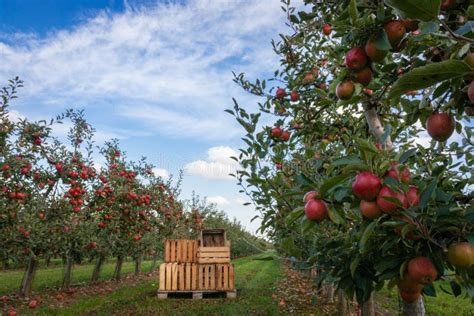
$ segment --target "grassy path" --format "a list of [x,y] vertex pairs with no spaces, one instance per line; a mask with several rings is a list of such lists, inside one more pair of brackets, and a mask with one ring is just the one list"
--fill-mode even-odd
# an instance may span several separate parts
[[280,261],[266,261],[254,260],[250,257],[235,260],[236,287],[240,290],[237,299],[231,300],[217,298],[206,300],[177,299],[157,300],[156,295],[158,284],[157,280],[143,282],[136,286],[120,288],[108,295],[96,297],[87,297],[64,309],[50,309],[45,307],[37,311],[42,315],[174,315],[274,315],[278,313],[278,307],[271,297],[274,288],[281,275]]
[[[37,291],[46,288],[52,288],[61,286],[63,269],[60,267],[52,267],[54,268],[40,269],[37,273],[33,285],[33,291]],[[0,272],[0,295],[10,293],[19,288],[23,275],[23,271],[19,270],[14,271]],[[88,265],[78,265],[73,268],[72,284],[79,284],[89,282],[91,277],[94,266],[92,264]],[[103,265],[101,276],[101,280],[111,279],[115,266],[115,262],[112,260]],[[125,262],[122,268],[122,272],[126,274],[134,271],[134,262]],[[146,261],[142,263],[142,271],[148,271],[151,267],[151,261]]]

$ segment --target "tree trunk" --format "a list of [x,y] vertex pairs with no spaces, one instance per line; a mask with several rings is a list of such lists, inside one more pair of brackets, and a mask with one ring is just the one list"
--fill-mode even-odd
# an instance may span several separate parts
[[337,311],[336,315],[339,316],[345,316],[348,314],[347,305],[347,304],[343,290],[339,289],[337,292],[337,304],[336,309],[337,307]]
[[67,289],[70,287],[71,283],[72,268],[73,264],[73,259],[71,255],[69,254],[68,253],[66,260],[66,262],[64,270],[64,274],[63,278],[62,287],[63,289]]
[[158,254],[155,254],[153,257],[153,259],[150,271],[152,273],[156,271],[157,266]]
[[420,297],[417,301],[413,303],[409,303],[402,301],[402,315],[405,316],[425,316],[425,310],[423,298],[421,295]]
[[363,304],[361,311],[362,311],[361,314],[363,316],[375,316],[375,311],[374,296],[374,292],[372,292],[370,297],[368,301]]
[[142,258],[141,256],[137,256],[139,257],[135,258],[135,275],[139,275],[141,272],[141,264]]
[[23,297],[29,295],[30,291],[31,291],[31,287],[36,271],[38,263],[35,258],[31,257],[30,257],[23,277],[20,289],[20,291],[19,295]]
[[105,260],[105,257],[101,255],[100,255],[96,262],[91,279],[91,282],[94,283],[98,281],[99,280],[102,266]]
[[48,267],[49,267],[51,262],[51,258],[49,255],[45,260],[45,266]]
[[[368,105],[364,107],[364,113],[369,127],[369,131],[376,137],[377,141],[382,142],[381,138],[385,131],[381,123],[380,118],[377,113],[377,108],[373,106]],[[391,149],[393,146],[390,136],[388,136],[385,141],[384,145],[386,149]]]
[[118,281],[121,279],[121,271],[123,263],[124,258],[121,255],[117,257],[117,259],[114,273],[113,280]]

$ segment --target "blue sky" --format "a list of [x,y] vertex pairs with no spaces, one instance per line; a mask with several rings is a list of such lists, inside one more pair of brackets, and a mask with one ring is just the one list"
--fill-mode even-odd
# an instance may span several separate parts
[[[258,100],[244,92],[232,82],[232,71],[245,72],[252,78],[265,76],[272,72],[279,61],[271,49],[270,40],[285,31],[284,16],[278,0],[201,0],[179,1],[57,0],[0,0],[0,85],[18,74],[26,83],[12,107],[12,115],[34,119],[48,118],[70,107],[85,109],[88,120],[97,130],[98,143],[114,137],[118,138],[131,159],[139,159],[143,154],[158,166],[160,175],[177,174],[180,169],[185,169],[182,198],[189,198],[193,190],[215,202],[231,216],[238,219],[252,231],[256,230],[258,223],[249,221],[255,214],[253,208],[241,206],[246,197],[239,194],[234,180],[225,175],[237,167],[227,158],[239,148],[242,131],[224,110],[232,105],[232,96],[251,109]],[[61,135],[65,128],[55,131]]]

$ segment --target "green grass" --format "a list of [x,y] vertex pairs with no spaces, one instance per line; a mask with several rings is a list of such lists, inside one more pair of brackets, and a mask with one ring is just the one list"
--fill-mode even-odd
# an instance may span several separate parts
[[[471,299],[464,296],[464,292],[461,296],[456,297],[441,291],[440,286],[446,289],[450,288],[449,283],[445,281],[436,281],[435,285],[437,297],[424,296],[425,303],[425,307],[427,315],[474,315],[474,305],[471,301]],[[395,312],[399,310],[398,290],[395,288],[391,289],[385,288],[377,294],[376,297],[377,303],[381,305],[383,309]]]
[[[36,274],[32,287],[33,291],[37,291],[47,288],[53,288],[61,286],[62,281],[63,267],[52,267],[54,268],[39,269]],[[20,270],[13,270],[15,271],[0,272],[0,295],[14,292],[20,286],[24,271]],[[72,284],[77,284],[89,282],[91,277],[94,266],[93,264],[89,264],[85,265],[78,265],[74,266],[72,274]],[[115,266],[115,262],[112,260],[104,264],[101,273],[101,280],[111,279]],[[134,271],[134,262],[124,262],[122,269],[122,273],[125,274]],[[142,271],[148,271],[151,266],[151,261],[144,261],[142,264]]]
[[64,309],[51,309],[44,307],[38,311],[40,315],[167,315],[245,315],[249,314],[262,315],[273,315],[278,314],[278,307],[271,297],[274,288],[281,275],[280,261],[267,261],[253,260],[253,256],[235,260],[236,287],[240,290],[237,299],[230,300],[219,298],[197,300],[172,298],[164,300],[158,300],[156,296],[159,281],[145,281],[138,286],[121,288],[104,297],[87,297]]

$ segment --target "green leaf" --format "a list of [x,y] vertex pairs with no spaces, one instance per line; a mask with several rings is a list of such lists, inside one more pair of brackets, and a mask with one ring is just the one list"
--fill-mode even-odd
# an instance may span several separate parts
[[327,207],[328,211],[328,215],[331,221],[336,224],[339,225],[341,225],[345,223],[345,221],[343,217],[338,213],[338,211],[331,206],[329,206]]
[[428,204],[428,203],[432,198],[437,186],[437,182],[435,178],[429,185],[422,193],[420,197],[420,202],[419,207],[421,208],[425,208]]
[[470,5],[467,10],[467,14],[468,14],[470,18],[474,18],[474,5]]
[[395,9],[405,18],[409,18],[421,20],[425,21],[429,21],[434,19],[438,16],[440,12],[440,8],[441,0],[385,0],[384,2],[389,6]]
[[437,32],[439,29],[440,28],[440,24],[439,23],[434,21],[429,21],[431,22],[421,22],[419,26],[420,31],[420,35],[425,35]]
[[460,286],[457,282],[453,281],[451,281],[450,284],[452,291],[454,295],[454,296],[458,297],[457,296],[461,295],[462,291]]
[[350,266],[351,276],[354,277],[356,270],[360,262],[361,258],[360,256],[356,256],[356,258],[351,262]]
[[354,25],[356,22],[358,17],[358,13],[356,0],[351,0],[350,4],[349,5],[349,12],[351,21],[352,22],[350,23]]
[[342,175],[335,176],[324,181],[320,187],[319,192],[322,197],[324,197],[327,193],[328,191],[332,189],[339,184],[346,180],[349,176],[349,175],[344,174]]
[[474,21],[469,21],[455,31],[456,34],[461,35],[465,35],[469,33],[474,32]]
[[375,222],[371,222],[366,228],[363,233],[359,243],[359,249],[361,253],[365,250],[365,247],[368,240],[372,234],[375,228],[377,222],[373,221]]
[[414,148],[403,153],[399,159],[400,164],[403,164],[411,157],[416,153],[418,149]]
[[390,91],[389,97],[392,98],[399,96],[407,91],[423,89],[443,81],[452,79],[461,78],[468,74],[474,74],[474,71],[465,62],[457,60],[448,60],[442,62],[429,64],[425,66],[416,68],[397,80]]
[[392,49],[392,47],[388,39],[388,37],[384,29],[383,29],[374,37],[373,42],[376,48],[380,50],[388,50]]
[[344,157],[333,160],[334,161],[330,164],[333,166],[339,166],[357,164],[361,164],[363,163],[359,158],[357,155],[351,155]]
[[429,296],[436,297],[436,291],[433,285],[432,284],[428,284],[430,285],[426,285],[423,289],[423,292],[424,294]]
[[295,222],[298,219],[303,216],[304,212],[304,207],[302,206],[295,208],[293,211],[288,214],[285,220],[287,225],[289,226]]

